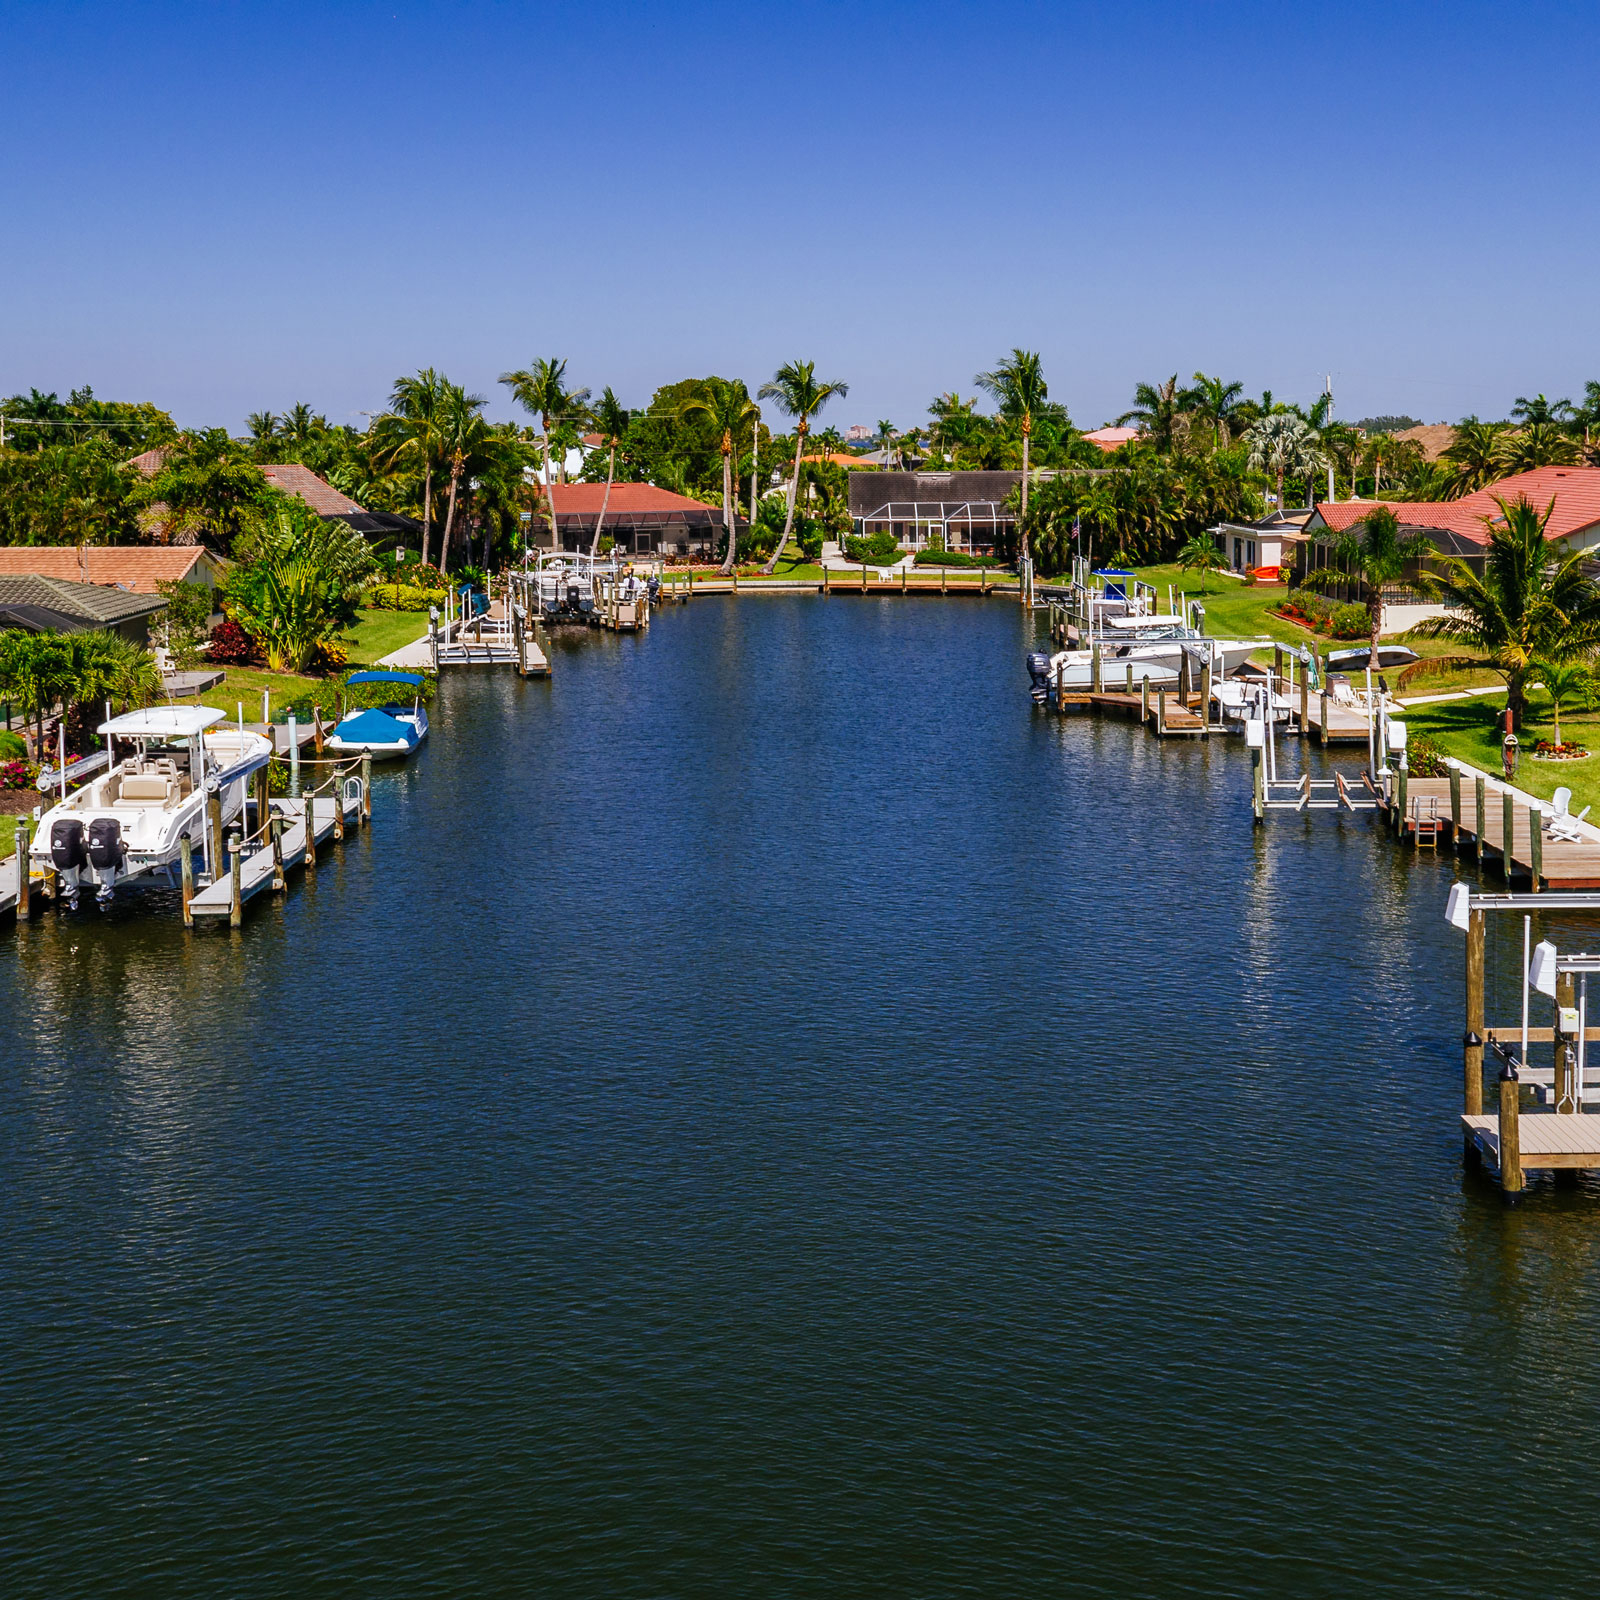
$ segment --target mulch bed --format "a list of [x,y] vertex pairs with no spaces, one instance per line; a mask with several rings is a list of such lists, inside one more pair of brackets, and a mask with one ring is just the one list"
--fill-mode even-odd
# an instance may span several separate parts
[[22,789],[9,789],[0,789],[0,815],[23,815],[30,814],[36,805],[40,805],[44,797],[36,788]]

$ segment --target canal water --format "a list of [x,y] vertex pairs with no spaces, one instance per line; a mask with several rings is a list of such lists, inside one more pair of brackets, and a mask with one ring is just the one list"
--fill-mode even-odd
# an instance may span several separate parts
[[[54,915],[0,936],[0,1557],[8,1596],[571,1596],[1462,1595],[1572,1592],[1593,1575],[1600,1417],[1600,1191],[1541,1183],[1516,1210],[1462,1165],[1458,1135],[1461,944],[1440,915],[1452,861],[1402,856],[1365,819],[1251,822],[1240,741],[1156,743],[1134,726],[1033,712],[1021,660],[1032,627],[1006,602],[740,596],[662,613],[646,637],[558,640],[551,683],[464,674],[443,683],[426,750],[375,784],[374,826],[234,934],[131,911]],[[1498,1013],[1514,1011],[1513,929],[1492,950]]]

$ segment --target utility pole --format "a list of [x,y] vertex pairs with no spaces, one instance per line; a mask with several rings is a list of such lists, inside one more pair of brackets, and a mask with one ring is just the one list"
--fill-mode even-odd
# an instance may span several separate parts
[[760,420],[758,412],[752,421],[753,440],[752,445],[752,472],[750,522],[752,531],[755,527],[757,508],[759,427]]
[[[1325,378],[1325,388],[1324,393],[1327,401],[1324,428],[1332,427],[1334,404],[1330,373]],[[1336,497],[1334,467],[1330,455],[1328,469],[1328,501],[1334,502]]]

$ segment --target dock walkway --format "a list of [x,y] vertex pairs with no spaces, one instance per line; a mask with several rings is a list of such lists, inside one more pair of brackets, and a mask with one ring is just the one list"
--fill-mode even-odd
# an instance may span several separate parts
[[306,863],[308,851],[312,852],[345,828],[359,828],[363,819],[363,803],[359,797],[345,797],[341,800],[326,796],[309,800],[275,797],[270,803],[271,813],[286,822],[281,835],[281,857],[275,850],[270,839],[261,840],[238,857],[239,886],[236,900],[232,869],[198,891],[189,900],[191,917],[236,917],[240,907],[265,890],[283,886],[283,874]]

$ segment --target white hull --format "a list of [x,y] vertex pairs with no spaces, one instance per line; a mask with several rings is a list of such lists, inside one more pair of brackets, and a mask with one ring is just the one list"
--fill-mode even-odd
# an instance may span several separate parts
[[[1247,662],[1252,653],[1271,644],[1270,640],[1176,640],[1103,647],[1101,655],[1101,686],[1109,693],[1126,686],[1130,666],[1135,689],[1146,679],[1156,688],[1177,684],[1180,661],[1185,642],[1193,649],[1208,650],[1214,675],[1221,677],[1234,673]],[[1050,659],[1051,680],[1062,689],[1090,689],[1093,677],[1093,658],[1090,650],[1061,651]]]

